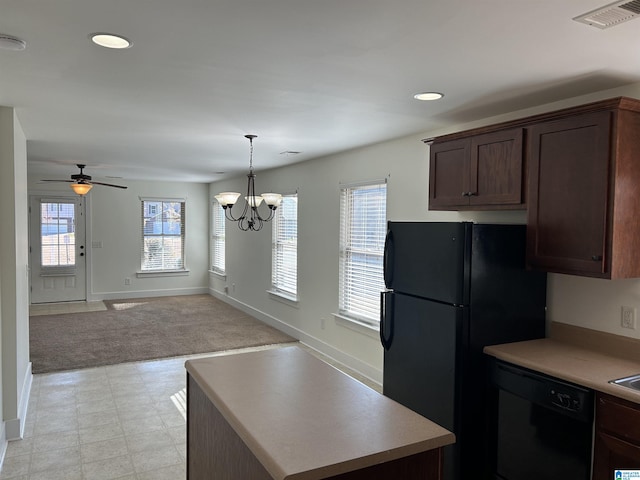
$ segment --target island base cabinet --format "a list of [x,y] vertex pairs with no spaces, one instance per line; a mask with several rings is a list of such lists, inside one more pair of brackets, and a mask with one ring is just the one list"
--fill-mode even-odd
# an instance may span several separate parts
[[187,480],[237,480],[241,479],[264,480],[272,480],[271,476],[211,402],[193,378],[187,375]]
[[[187,480],[272,480],[273,478],[213,404],[191,376],[187,374]],[[350,472],[323,478],[333,480],[381,480],[385,479],[422,480],[440,480],[442,476],[442,447],[432,450]]]

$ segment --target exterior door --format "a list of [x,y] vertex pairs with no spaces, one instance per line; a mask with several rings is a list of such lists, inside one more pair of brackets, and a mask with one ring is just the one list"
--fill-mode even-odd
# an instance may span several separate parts
[[57,302],[86,301],[86,287],[85,198],[76,196],[44,197],[32,196],[30,210],[30,262],[31,304]]

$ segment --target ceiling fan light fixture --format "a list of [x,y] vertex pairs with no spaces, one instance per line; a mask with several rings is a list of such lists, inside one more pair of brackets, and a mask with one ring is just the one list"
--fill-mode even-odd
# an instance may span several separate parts
[[85,195],[90,191],[93,186],[92,184],[88,183],[72,183],[71,185],[70,183],[70,188],[77,194],[81,196]]
[[431,101],[438,100],[444,97],[444,94],[437,92],[422,92],[414,95],[414,98],[421,101]]
[[90,39],[96,44],[103,47],[113,49],[122,49],[131,48],[132,42],[126,38],[118,35],[106,33],[94,33],[90,35]]
[[80,169],[79,173],[70,175],[70,180],[42,179],[43,182],[59,182],[70,183],[70,187],[79,195],[85,195],[95,185],[100,185],[122,189],[127,189],[127,186],[119,185],[108,183],[93,181],[91,176],[84,173],[85,164],[75,164]]

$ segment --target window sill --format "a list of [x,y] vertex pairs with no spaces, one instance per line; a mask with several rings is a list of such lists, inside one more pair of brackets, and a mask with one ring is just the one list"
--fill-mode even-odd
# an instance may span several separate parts
[[186,276],[190,275],[190,271],[186,269],[182,270],[160,270],[140,271],[136,272],[136,276],[139,278],[164,277],[177,276]]
[[292,306],[297,308],[299,305],[299,301],[298,297],[290,294],[286,294],[286,293],[273,290],[267,290],[267,292],[271,298],[282,303]]
[[379,328],[374,326],[355,319],[339,314],[335,313],[333,314],[336,324],[349,329],[373,338],[380,339]]
[[209,273],[213,275],[217,278],[221,280],[226,280],[226,273],[221,273],[211,269],[210,268]]

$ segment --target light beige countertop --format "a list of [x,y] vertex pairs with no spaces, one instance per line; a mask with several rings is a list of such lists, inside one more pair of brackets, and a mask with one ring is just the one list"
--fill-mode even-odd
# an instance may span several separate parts
[[271,475],[276,480],[295,479],[314,480],[359,469],[448,445],[456,441],[452,433],[364,385],[296,346],[254,352],[190,360],[186,362],[187,370],[214,405]]
[[484,352],[501,360],[547,374],[551,376],[606,393],[640,404],[640,392],[629,388],[608,383],[612,380],[633,375],[640,373],[640,362],[602,353],[592,349],[579,346],[570,343],[549,338],[484,347]]

